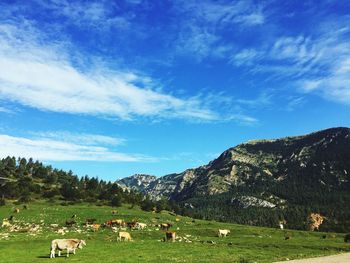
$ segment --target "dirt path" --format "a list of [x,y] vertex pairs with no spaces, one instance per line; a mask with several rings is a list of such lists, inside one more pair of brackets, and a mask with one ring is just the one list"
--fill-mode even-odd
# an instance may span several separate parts
[[289,263],[349,263],[350,261],[350,253],[343,253],[345,254],[340,254],[336,255],[321,257],[305,259],[295,260],[284,261],[276,262],[274,263],[284,263],[288,262]]

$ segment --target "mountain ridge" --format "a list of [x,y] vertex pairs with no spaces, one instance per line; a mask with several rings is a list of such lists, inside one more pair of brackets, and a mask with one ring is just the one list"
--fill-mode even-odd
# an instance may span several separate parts
[[[285,211],[295,209],[319,211],[326,215],[339,213],[336,208],[344,209],[338,204],[348,207],[344,200],[350,200],[350,129],[345,127],[337,127],[314,132],[304,135],[268,140],[252,140],[227,149],[215,159],[206,164],[196,168],[187,169],[181,173],[175,173],[148,180],[148,185],[141,188],[133,187],[155,199],[165,198],[174,201],[195,213],[216,219],[220,215],[225,215],[224,220],[237,219],[237,215],[231,215],[231,210],[239,213],[250,208],[276,210],[285,217]],[[337,216],[333,216],[334,220],[344,220],[346,226],[350,228],[349,220],[341,219]]]

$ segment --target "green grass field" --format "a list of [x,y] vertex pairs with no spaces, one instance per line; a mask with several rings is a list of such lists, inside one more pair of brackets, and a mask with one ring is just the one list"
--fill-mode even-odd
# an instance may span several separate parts
[[[0,262],[66,262],[101,262],[105,263],[114,262],[271,262],[282,260],[327,255],[350,251],[350,244],[343,241],[344,234],[327,233],[327,238],[321,238],[325,233],[283,230],[222,223],[211,221],[196,220],[192,224],[192,219],[187,217],[180,217],[180,221],[176,222],[176,217],[165,211],[159,213],[144,212],[137,208],[129,209],[128,205],[117,209],[118,215],[112,216],[112,207],[82,204],[70,206],[61,206],[60,204],[36,203],[29,205],[27,210],[22,209],[21,205],[16,206],[9,204],[0,208],[0,218],[6,218],[13,214],[16,225],[22,226],[20,230],[12,233],[9,228],[0,228]],[[144,230],[134,230],[130,232],[133,238],[133,242],[117,242],[117,234],[108,227],[95,232],[87,229],[83,226],[86,218],[96,218],[99,224],[111,219],[122,219],[126,221],[135,219],[148,224],[153,224],[167,222],[174,222],[172,230],[176,231],[178,236],[187,238],[192,242],[177,241],[173,243],[161,241],[165,233],[155,227],[149,227]],[[51,240],[58,238],[77,238],[86,240],[87,246],[67,259],[64,251],[61,258],[49,259]],[[66,220],[71,218],[73,214],[77,215],[78,227],[71,228],[65,235],[60,234],[49,224],[58,224],[63,228]],[[231,230],[231,235],[225,238],[220,238],[216,235],[218,228]],[[27,223],[40,225],[40,231],[30,232]],[[12,213],[14,207],[20,208],[20,212],[16,214]],[[286,235],[292,236],[289,240],[285,240]],[[214,240],[214,244],[207,242]]]

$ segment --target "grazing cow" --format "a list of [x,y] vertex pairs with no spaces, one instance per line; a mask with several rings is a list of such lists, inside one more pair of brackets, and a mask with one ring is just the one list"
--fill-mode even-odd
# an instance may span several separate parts
[[124,225],[124,221],[121,219],[114,219],[116,220],[112,220],[112,225],[115,225],[120,226]]
[[101,225],[102,224],[92,224],[92,228],[94,232],[98,231],[100,229]]
[[110,220],[106,221],[104,225],[106,226],[110,226],[109,227],[117,225],[118,226],[124,226],[125,224],[125,222],[121,219],[113,219],[115,220]]
[[97,220],[98,219],[92,218],[87,218],[86,220],[86,224],[94,224]]
[[130,233],[122,231],[121,230],[118,234],[117,240],[120,241],[124,240],[125,241],[131,241],[132,239]]
[[118,214],[118,211],[117,210],[113,210],[112,213],[112,215],[114,215]]
[[7,219],[3,219],[2,223],[2,227],[10,227],[11,225],[10,221]]
[[223,229],[219,229],[218,232],[218,237],[226,237],[229,233],[230,235],[230,230],[225,229],[221,230]]
[[321,215],[317,213],[311,213],[308,218],[309,229],[312,231],[317,230],[319,230],[319,228],[323,222],[325,218]]
[[16,208],[12,211],[15,213],[19,213],[21,211],[17,208]]
[[72,220],[66,220],[65,225],[66,223],[66,226],[70,227],[76,224],[76,221]]
[[77,215],[75,214],[71,216],[72,219],[77,217]]
[[166,234],[166,241],[172,240],[170,241],[175,242],[176,236],[176,232],[172,231],[167,231]]
[[286,220],[280,220],[279,222],[279,226],[282,231],[284,229],[284,225],[287,223]]
[[138,222],[136,224],[136,228],[140,230],[141,230],[147,227],[147,224]]
[[74,255],[77,248],[82,249],[85,244],[86,246],[86,242],[84,240],[74,239],[56,239],[51,242],[51,245],[50,258],[55,258],[55,251],[58,250],[58,256],[62,255],[61,254],[61,251],[65,249],[67,250],[67,257],[69,257],[69,252],[72,251]]
[[160,226],[161,230],[168,231],[171,226],[172,228],[172,224],[168,223],[161,223]]
[[126,224],[129,229],[133,229],[137,227],[137,222],[133,221],[131,222],[127,222]]

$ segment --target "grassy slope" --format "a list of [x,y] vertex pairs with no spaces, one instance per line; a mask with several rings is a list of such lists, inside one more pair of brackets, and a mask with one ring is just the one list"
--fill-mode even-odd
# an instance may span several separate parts
[[[243,257],[251,262],[272,262],[278,260],[333,254],[343,251],[350,251],[350,245],[343,242],[343,234],[338,234],[334,237],[322,239],[323,233],[315,233],[299,231],[287,231],[293,237],[289,240],[284,240],[285,232],[278,229],[272,229],[198,220],[193,225],[185,222],[191,222],[190,218],[182,217],[180,222],[175,222],[175,217],[166,212],[159,214],[144,212],[136,208],[132,209],[125,207],[118,208],[119,215],[111,216],[111,207],[103,207],[84,205],[65,206],[43,203],[30,204],[28,210],[21,209],[20,213],[15,215],[16,220],[39,224],[43,219],[43,232],[34,236],[25,233],[11,232],[8,240],[1,238],[1,234],[10,232],[6,229],[0,229],[0,262],[43,262],[48,260],[50,241],[56,238],[79,238],[87,240],[87,246],[70,257],[68,261],[79,262],[166,262],[239,262]],[[178,242],[160,242],[164,235],[163,231],[157,231],[154,226],[147,230],[131,231],[134,242],[116,242],[116,234],[107,228],[96,232],[90,232],[81,226],[82,234],[73,230],[63,236],[56,233],[50,228],[49,224],[56,223],[63,225],[66,219],[70,218],[73,214],[77,215],[76,222],[83,223],[88,218],[96,218],[100,224],[112,218],[130,220],[137,218],[142,222],[150,224],[152,219],[159,217],[158,222],[170,221],[175,223],[173,229],[180,228],[177,232],[179,236],[191,235],[192,243]],[[14,206],[8,205],[0,208],[0,218],[9,217]],[[215,237],[218,228],[226,228],[231,230],[231,236],[224,238]],[[67,259],[64,257],[51,260],[57,262],[62,262]],[[217,244],[202,243],[202,241],[215,241]],[[229,245],[230,241],[234,245]]]

